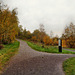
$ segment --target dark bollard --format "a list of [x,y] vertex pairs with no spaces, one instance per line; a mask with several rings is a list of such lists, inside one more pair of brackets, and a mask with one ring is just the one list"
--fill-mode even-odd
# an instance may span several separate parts
[[62,40],[59,39],[59,52],[62,52]]

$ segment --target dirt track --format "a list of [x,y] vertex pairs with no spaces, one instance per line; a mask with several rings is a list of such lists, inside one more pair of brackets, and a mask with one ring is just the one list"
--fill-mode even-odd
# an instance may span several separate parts
[[75,57],[75,55],[71,55],[70,53],[70,55],[64,54],[54,54],[42,52],[39,52],[32,49],[23,41],[21,40],[17,40],[21,42],[20,43],[19,53],[12,58],[9,63],[9,65],[6,69],[6,71],[1,75],[65,75],[62,69],[62,65],[63,61],[71,57]]

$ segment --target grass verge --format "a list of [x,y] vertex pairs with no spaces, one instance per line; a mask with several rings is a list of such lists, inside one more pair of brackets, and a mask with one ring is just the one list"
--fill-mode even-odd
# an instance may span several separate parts
[[73,57],[68,59],[63,63],[63,67],[65,74],[66,75],[75,75],[75,57]]
[[[43,49],[41,45],[38,45],[28,41],[26,41],[27,43],[31,48],[36,50],[39,51],[51,53],[60,53],[58,50],[58,48],[53,46],[45,46]],[[75,54],[75,52],[64,50],[62,50],[62,53],[65,54]]]
[[75,50],[75,48],[66,48],[64,49]]
[[6,45],[4,45],[4,48],[0,50],[0,71],[1,73],[3,69],[9,59],[14,55],[16,54],[14,53],[17,53],[19,47],[19,43],[20,42],[16,41],[14,43]]

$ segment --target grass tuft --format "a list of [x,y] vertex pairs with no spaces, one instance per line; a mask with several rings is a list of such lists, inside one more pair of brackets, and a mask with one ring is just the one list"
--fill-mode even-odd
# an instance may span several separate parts
[[75,75],[75,57],[74,57],[67,59],[63,64],[63,68],[65,72],[65,75]]

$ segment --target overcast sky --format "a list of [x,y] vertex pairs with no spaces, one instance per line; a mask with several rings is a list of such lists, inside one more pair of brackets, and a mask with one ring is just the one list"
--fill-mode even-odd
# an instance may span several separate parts
[[39,27],[39,24],[44,24],[45,28],[45,30],[49,35],[51,30],[55,33],[53,34],[56,35],[56,34],[60,36],[61,36],[62,32],[63,34],[64,27],[70,23],[71,22],[73,22],[75,25],[75,0],[3,0],[4,4],[7,4],[10,9],[16,8],[17,6],[18,10],[17,8],[18,14],[18,16],[20,24],[21,25],[28,30],[30,30],[32,32],[36,29],[40,28]]

